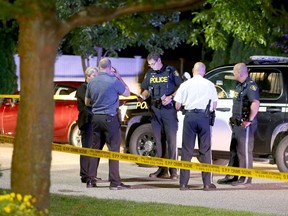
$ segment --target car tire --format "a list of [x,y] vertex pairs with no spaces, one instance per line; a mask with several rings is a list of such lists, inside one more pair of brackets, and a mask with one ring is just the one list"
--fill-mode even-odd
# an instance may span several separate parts
[[155,157],[156,155],[156,143],[154,138],[151,124],[143,124],[136,128],[132,134],[129,143],[129,152],[136,155],[146,156]]
[[285,136],[280,142],[277,147],[276,151],[275,152],[275,157],[277,166],[280,172],[288,172],[288,136]]
[[213,159],[213,164],[215,165],[219,165],[223,166],[228,165],[229,161],[228,159]]
[[82,147],[82,145],[80,131],[77,124],[74,124],[70,133],[70,144],[73,146],[78,147]]

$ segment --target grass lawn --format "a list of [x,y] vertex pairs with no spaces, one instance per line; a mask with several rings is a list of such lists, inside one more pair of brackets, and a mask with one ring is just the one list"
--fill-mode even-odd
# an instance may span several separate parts
[[[109,199],[101,199],[85,196],[72,196],[55,194],[51,194],[50,199],[50,204],[49,215],[54,216],[119,216],[164,216],[168,215],[179,216],[219,216],[217,215],[225,216],[254,216],[267,215],[265,214],[255,213],[251,212],[239,211],[233,211],[227,210],[202,207],[186,206],[180,205],[166,204],[152,203],[142,202],[144,203],[137,202]],[[0,189],[0,195],[10,193],[9,190]]]
[[216,209],[203,207],[199,207],[176,205],[169,204],[149,203],[144,203],[127,201],[106,199],[98,199],[90,197],[84,196],[75,196],[59,195],[51,194],[50,213],[51,216],[61,216],[65,215],[74,216],[111,216],[115,215],[130,216],[164,216],[168,215],[181,216],[186,216],[190,215],[197,216],[215,216],[219,215],[224,216],[259,216],[265,214],[259,214],[250,212],[238,211],[232,211],[220,209]]

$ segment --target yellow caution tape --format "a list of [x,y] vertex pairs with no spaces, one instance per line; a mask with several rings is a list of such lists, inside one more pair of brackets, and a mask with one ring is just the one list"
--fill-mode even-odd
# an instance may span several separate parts
[[[78,99],[74,96],[66,95],[54,95],[54,100],[75,100]],[[20,95],[14,95],[2,94],[1,96],[0,94],[0,98],[20,98]],[[127,97],[123,96],[119,96],[119,99],[122,100],[130,100],[137,99],[137,96],[132,95],[132,96]]]
[[[210,164],[198,163],[168,159],[153,157],[142,156],[131,154],[122,153],[114,152],[99,150],[88,148],[84,148],[76,147],[69,145],[58,144],[52,143],[52,150],[57,151],[88,156],[95,157],[111,159],[131,162],[150,165],[191,170],[224,174],[243,176],[258,178],[273,179],[275,180],[288,181],[288,173],[278,172],[265,171],[253,169],[237,168],[238,167],[223,166]],[[0,135],[0,142],[13,143],[15,137],[9,136]]]
[[[75,96],[65,95],[54,95],[53,98],[55,100],[76,100],[77,98]],[[16,98],[16,99],[20,98],[20,95],[8,95],[2,94],[4,95],[0,95],[0,98]]]
[[0,94],[0,98],[20,98],[20,95],[10,95],[2,94],[1,96]]

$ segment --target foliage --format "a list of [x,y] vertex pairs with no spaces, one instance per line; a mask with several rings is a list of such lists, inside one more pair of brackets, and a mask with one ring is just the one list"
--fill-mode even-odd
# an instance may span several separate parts
[[[118,56],[117,52],[122,50],[130,46],[144,46],[149,52],[156,51],[163,55],[163,49],[173,49],[186,40],[188,31],[184,30],[192,27],[192,23],[188,20],[180,20],[181,12],[166,12],[164,13],[136,13],[118,18],[101,24],[90,26],[81,26],[71,32],[63,39],[61,50],[62,48],[64,53],[66,49],[72,51],[74,54],[79,55],[87,59],[92,56],[96,56],[100,57],[108,55],[113,57]],[[58,0],[57,3],[58,14],[61,19],[63,19],[72,15],[86,5],[88,1],[68,1]],[[113,1],[112,7],[116,7],[116,1]],[[102,3],[97,2],[97,6]]]
[[16,65],[14,61],[14,55],[16,52],[16,41],[17,35],[15,35],[15,31],[17,30],[17,27],[14,21],[10,21],[5,23],[0,21],[0,51],[1,49],[0,56],[0,61],[1,65],[0,70],[0,94],[10,94],[14,93],[17,89]]
[[[13,193],[8,194],[0,195],[0,215],[26,216],[35,216],[40,215],[38,216],[45,215],[40,211],[39,211],[32,205],[36,203],[36,199],[29,195],[22,196],[21,194],[16,194],[12,192]],[[45,212],[48,213],[48,210]]]
[[246,62],[248,61],[250,56],[255,55],[264,55],[281,56],[285,56],[285,50],[282,49],[277,47],[272,44],[268,49],[265,45],[252,46],[248,45],[241,41],[237,38],[232,38],[231,36],[230,41],[231,42],[227,45],[225,49],[220,49],[214,52],[213,55],[212,60],[209,64],[209,68],[213,68],[221,65],[228,64],[233,64],[239,62]]
[[236,0],[224,1],[226,0],[208,0],[204,10],[194,13],[193,23],[201,25],[202,30],[199,30],[193,35],[189,37],[192,38],[202,33],[208,46],[215,50],[220,48],[224,49],[228,42],[227,34],[230,35],[251,46],[257,46],[258,44],[266,46],[272,41],[275,41],[279,36],[283,35],[285,30],[287,30],[287,19],[285,15],[283,15],[288,13],[282,8],[276,8],[276,6],[272,4],[272,0],[257,0],[253,1],[247,0],[240,1]]

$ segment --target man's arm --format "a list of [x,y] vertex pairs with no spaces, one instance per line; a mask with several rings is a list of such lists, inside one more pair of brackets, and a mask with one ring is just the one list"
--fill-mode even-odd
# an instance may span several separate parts
[[256,116],[259,110],[260,103],[259,100],[256,100],[252,101],[252,102],[250,106],[250,110],[249,119],[250,121],[254,120],[254,119]]
[[117,68],[113,68],[113,71],[110,73],[113,73],[118,80],[125,86],[125,91],[121,94],[126,97],[130,96],[130,90],[129,88],[120,75],[118,71],[118,70],[115,69]]
[[91,99],[86,97],[85,98],[85,105],[90,107],[91,105]]
[[176,102],[175,105],[176,110],[180,110],[180,109],[182,105],[182,103]]
[[217,106],[217,101],[215,101],[214,100],[212,109],[215,110]]
[[245,128],[249,126],[256,116],[259,110],[260,103],[259,100],[253,100],[250,106],[250,111],[249,118],[248,120],[244,120],[241,125]]

